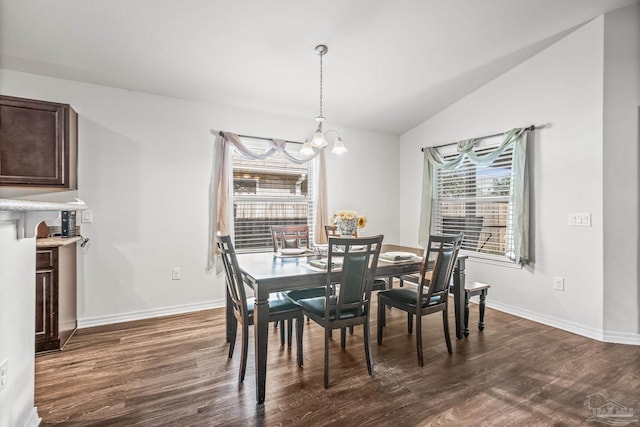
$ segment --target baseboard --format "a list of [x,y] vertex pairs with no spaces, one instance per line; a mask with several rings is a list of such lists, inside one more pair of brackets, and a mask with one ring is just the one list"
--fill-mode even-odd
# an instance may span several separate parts
[[[539,323],[600,341],[606,341],[603,332],[603,331],[587,327],[576,323],[530,311],[517,307],[493,301],[491,301],[487,297],[486,306],[494,309]],[[614,341],[607,341],[608,342],[616,342]]]
[[629,333],[625,333],[609,331],[604,331],[604,342],[613,343],[635,345],[640,346],[640,334]]
[[40,424],[42,420],[39,416],[37,411],[37,407],[33,407],[28,417],[23,425],[23,427],[38,427]]
[[145,310],[133,312],[83,318],[78,318],[78,329],[138,320],[192,312],[223,307],[225,306],[225,300],[213,300],[203,302]]

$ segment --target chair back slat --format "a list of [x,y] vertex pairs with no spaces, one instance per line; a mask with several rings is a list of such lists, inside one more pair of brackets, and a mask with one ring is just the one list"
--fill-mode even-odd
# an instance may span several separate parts
[[[464,233],[462,232],[456,235],[431,235],[426,249],[424,254],[420,285],[417,294],[417,303],[419,304],[425,300],[429,302],[434,301],[436,297],[439,297],[438,303],[446,304],[448,300],[448,294],[453,272],[459,251],[463,241]],[[434,260],[430,278],[427,276],[430,266],[430,260]]]
[[241,273],[234,248],[231,239],[230,235],[215,235],[216,243],[222,259],[226,277],[226,283],[228,292],[232,301],[233,307],[236,312],[244,318],[248,317],[246,302],[246,294]]
[[303,248],[309,248],[309,227],[306,225],[285,225],[283,226],[271,226],[274,252],[276,252],[282,249]]
[[329,238],[327,288],[334,283],[331,277],[334,270],[340,269],[342,273],[337,287],[336,306],[325,305],[325,316],[329,319],[330,311],[335,308],[335,319],[342,319],[342,312],[348,312],[349,317],[354,316],[362,316],[368,313],[371,291],[383,238],[382,234],[377,236],[360,238]]

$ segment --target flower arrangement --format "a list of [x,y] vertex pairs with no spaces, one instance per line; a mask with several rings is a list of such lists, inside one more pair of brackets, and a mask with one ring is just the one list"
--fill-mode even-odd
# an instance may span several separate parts
[[367,220],[364,215],[358,215],[356,211],[346,210],[340,210],[334,212],[330,219],[330,224],[336,226],[341,236],[350,236],[354,234],[357,228],[362,228],[366,226]]

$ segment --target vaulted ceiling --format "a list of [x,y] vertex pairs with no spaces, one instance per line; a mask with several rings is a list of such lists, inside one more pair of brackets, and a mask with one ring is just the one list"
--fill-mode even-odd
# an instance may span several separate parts
[[0,67],[15,70],[191,100],[220,104],[313,120],[319,109],[319,59],[313,48],[322,42],[330,48],[324,59],[324,114],[331,123],[398,134],[406,131],[592,19],[608,11],[638,2],[634,0],[271,0],[258,1],[240,0],[0,0]]

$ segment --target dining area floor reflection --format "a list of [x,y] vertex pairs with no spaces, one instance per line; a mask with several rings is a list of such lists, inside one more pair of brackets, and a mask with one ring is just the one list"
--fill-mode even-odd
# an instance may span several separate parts
[[[296,366],[296,349],[280,345],[279,330],[269,327],[267,397],[263,405],[255,404],[254,347],[250,345],[246,381],[238,385],[239,356],[229,359],[225,334],[225,309],[217,309],[80,330],[63,352],[36,357],[35,403],[44,425],[176,426],[253,425],[315,426],[354,423],[373,426],[474,425],[583,425],[592,412],[582,404],[588,396],[601,391],[625,407],[639,409],[640,384],[634,376],[640,364],[637,347],[599,342],[488,308],[486,330],[472,329],[468,339],[452,340],[453,352],[450,356],[442,342],[442,320],[439,315],[423,318],[424,367],[416,365],[415,336],[407,334],[405,312],[393,309],[387,311],[384,344],[370,346],[375,360],[375,377],[371,377],[364,367],[362,328],[356,328],[353,335],[347,334],[346,350],[341,350],[339,333],[330,340],[332,387],[323,388],[323,360],[324,330],[313,322],[304,324],[304,367]],[[471,304],[471,317],[476,318],[479,306]],[[372,316],[372,331],[376,330],[376,316]],[[372,311],[377,310],[376,298],[372,298]],[[449,311],[449,321],[453,324],[453,313]]]

